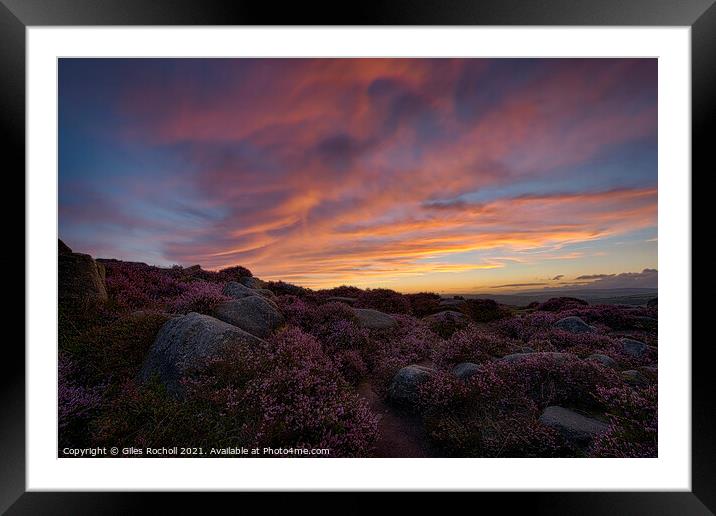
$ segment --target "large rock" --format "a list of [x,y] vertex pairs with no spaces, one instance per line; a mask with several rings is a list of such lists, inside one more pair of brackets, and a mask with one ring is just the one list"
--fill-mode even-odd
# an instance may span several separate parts
[[623,352],[633,357],[639,358],[643,356],[648,350],[648,346],[644,343],[633,339],[627,338],[621,338],[621,344]]
[[554,327],[567,331],[575,333],[590,333],[595,331],[592,327],[588,325],[585,321],[578,317],[574,316],[570,316],[561,319],[554,323]]
[[376,310],[370,309],[354,309],[358,321],[361,326],[368,329],[390,329],[397,325],[397,321],[392,316]]
[[58,296],[60,301],[79,302],[88,302],[93,303],[106,301],[108,297],[105,282],[105,270],[104,265],[98,263],[89,255],[72,252],[66,245],[59,241],[58,250]]
[[239,299],[256,295],[255,290],[248,287],[238,282],[234,281],[227,282],[222,291],[223,294],[233,299]]
[[555,429],[569,442],[578,446],[583,447],[587,447],[595,436],[607,430],[609,426],[603,422],[580,414],[571,410],[558,406],[550,406],[545,409],[539,419],[542,424]]
[[252,296],[259,295],[267,299],[274,299],[275,295],[270,290],[264,289],[254,289],[234,281],[229,281],[224,287],[223,294],[233,299],[239,299]]
[[557,352],[528,352],[526,353],[516,353],[504,356],[499,360],[510,363],[520,363],[526,360],[533,359],[545,358],[553,360],[557,362],[563,362],[569,358],[570,354]]
[[452,371],[455,376],[462,380],[467,380],[478,374],[483,371],[484,368],[480,365],[475,363],[469,362],[463,362],[455,366]]
[[436,374],[435,370],[424,366],[416,365],[409,365],[399,370],[393,379],[388,390],[389,399],[396,404],[406,406],[413,406],[418,402],[419,387],[432,376]]
[[216,317],[225,322],[234,325],[251,334],[261,338],[265,338],[284,323],[284,318],[274,303],[258,295],[254,295],[221,303],[216,309]]
[[73,252],[70,247],[65,244],[61,239],[58,239],[58,254],[72,254]]
[[619,369],[616,361],[610,357],[606,355],[602,354],[593,354],[589,356],[588,355],[587,360],[597,362],[601,364],[606,367],[613,369]]
[[254,277],[243,277],[239,280],[243,285],[253,289],[262,289],[266,286],[264,282],[258,278]]
[[275,300],[276,296],[271,290],[263,288],[259,289],[254,289],[254,291],[263,297],[270,300]]
[[193,312],[189,314],[171,319],[162,326],[146,358],[140,373],[140,379],[145,381],[157,374],[160,381],[165,384],[168,392],[176,397],[182,394],[182,388],[179,381],[187,370],[200,364],[203,359],[215,355],[225,346],[250,346],[262,343],[260,339],[236,327],[209,316]]

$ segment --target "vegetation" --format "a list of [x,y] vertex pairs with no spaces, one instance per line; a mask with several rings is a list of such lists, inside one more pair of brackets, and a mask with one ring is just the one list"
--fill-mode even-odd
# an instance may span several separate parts
[[[593,456],[640,457],[656,455],[657,401],[656,375],[646,375],[644,385],[627,385],[619,371],[656,367],[656,307],[600,306],[565,297],[526,309],[509,308],[489,300],[465,300],[458,309],[462,317],[445,317],[440,295],[430,293],[404,295],[388,289],[360,289],[348,286],[316,291],[280,282],[264,282],[286,323],[260,346],[230,347],[194,365],[182,380],[184,397],[171,397],[158,379],[140,383],[138,373],[161,327],[171,318],[191,311],[211,315],[218,304],[228,299],[221,293],[226,282],[251,277],[251,272],[239,266],[217,272],[204,271],[199,267],[162,269],[147,265],[105,260],[108,302],[95,306],[59,306],[59,427],[61,447],[98,446],[311,447],[331,449],[331,456],[355,457],[372,456],[381,435],[380,416],[372,411],[361,394],[361,386],[368,385],[389,404],[390,385],[398,372],[407,365],[422,364],[434,372],[420,385],[413,411],[430,443],[442,456]],[[574,447],[558,430],[539,421],[544,408],[556,405],[608,422],[608,430],[596,437],[587,449]],[[394,326],[378,329],[363,326],[353,308],[368,308],[393,315]],[[590,333],[575,333],[554,327],[555,322],[567,316],[579,317],[594,328]],[[452,370],[464,362],[480,366],[480,373],[461,379]],[[626,336],[647,344],[642,354],[629,353],[621,343]],[[595,353],[613,359],[616,369],[587,358]],[[528,352],[518,362],[503,357]],[[394,406],[396,415],[407,409]]]

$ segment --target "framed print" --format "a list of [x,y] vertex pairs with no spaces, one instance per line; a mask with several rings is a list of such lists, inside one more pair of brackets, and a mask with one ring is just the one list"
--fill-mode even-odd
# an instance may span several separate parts
[[707,344],[692,339],[692,176],[707,161],[706,127],[712,123],[716,9],[710,1],[666,2],[657,7],[628,3],[454,3],[441,9],[424,3],[364,7],[351,19],[328,13],[259,10],[246,4],[2,1],[3,117],[10,155],[25,173],[25,345],[5,369],[3,507],[9,514],[134,512],[156,494],[130,498],[128,492],[352,491],[356,507],[369,502],[358,491],[458,491],[505,499],[492,491],[528,492],[503,503],[540,512],[605,513],[617,504],[629,513],[709,514],[714,510],[713,385]]

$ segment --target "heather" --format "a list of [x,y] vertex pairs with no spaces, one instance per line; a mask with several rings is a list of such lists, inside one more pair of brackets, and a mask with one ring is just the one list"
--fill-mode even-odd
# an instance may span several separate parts
[[118,311],[145,310],[165,310],[170,312],[185,313],[192,311],[207,313],[227,298],[220,294],[225,282],[243,277],[250,277],[251,273],[243,267],[235,267],[216,272],[204,271],[199,268],[187,269],[177,266],[167,269],[129,262],[105,261],[107,290],[113,307]]
[[642,389],[633,389],[625,387],[618,387],[609,389],[603,388],[599,389],[598,394],[600,401],[609,407],[610,428],[607,432],[597,437],[592,448],[592,455],[599,457],[656,457],[658,452],[657,443],[658,420],[657,415],[657,385],[650,385]]
[[[448,299],[431,292],[405,294],[389,289],[363,289],[346,285],[317,291],[279,281],[261,281],[241,266],[210,272],[198,266],[163,268],[104,259],[107,300],[59,304],[58,400],[60,444],[70,446],[112,446],[291,447],[330,448],[332,457],[391,456],[394,441],[410,437],[413,449],[406,456],[510,457],[639,457],[656,455],[657,307],[590,305],[578,299],[560,298],[526,308],[510,307],[485,299]],[[279,316],[269,328],[262,312],[239,314],[256,335],[238,342],[224,335],[234,325],[220,319],[218,307],[229,300],[223,289],[229,281],[241,282],[262,301],[264,309]],[[188,355],[181,349],[168,353],[178,342],[212,349],[181,369],[180,391],[170,391],[158,371],[145,374],[150,350],[171,361]],[[564,428],[542,417],[548,407],[560,407],[596,422],[607,430],[577,443]],[[157,350],[161,329],[172,326],[176,333]],[[568,317],[578,318],[581,330],[559,323]],[[358,317],[366,310],[381,319]]]
[[234,445],[283,447],[302,446],[333,449],[337,456],[355,456],[366,452],[375,437],[377,420],[367,409],[364,403],[352,390],[334,362],[325,354],[321,345],[316,339],[297,328],[290,328],[279,333],[263,348],[252,350],[227,350],[186,380],[189,390],[186,403],[195,404],[203,409],[198,411],[198,425],[211,428],[228,442],[233,439]]
[[499,305],[496,301],[489,299],[466,299],[461,309],[472,321],[485,323],[505,318],[510,316],[510,312],[506,307]]
[[359,293],[356,302],[356,306],[362,308],[368,308],[373,309],[390,314],[407,314],[411,313],[410,299],[405,296],[395,291],[388,289],[368,289]]
[[433,359],[437,364],[448,366],[463,362],[481,363],[490,361],[491,359],[509,354],[513,350],[515,345],[513,339],[505,338],[492,331],[470,325],[470,326],[453,334],[450,338],[440,341],[433,353]]

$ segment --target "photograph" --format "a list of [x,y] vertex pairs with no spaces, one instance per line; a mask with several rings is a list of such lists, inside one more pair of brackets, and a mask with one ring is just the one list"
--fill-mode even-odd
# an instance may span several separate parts
[[58,57],[57,62],[57,342],[47,346],[57,357],[57,458],[658,458],[658,115],[659,59],[652,57],[491,57],[210,57],[182,58]]

